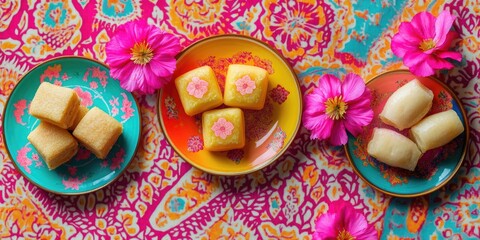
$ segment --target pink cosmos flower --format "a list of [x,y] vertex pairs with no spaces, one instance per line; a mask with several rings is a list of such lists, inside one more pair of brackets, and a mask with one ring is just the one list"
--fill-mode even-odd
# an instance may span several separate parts
[[418,76],[429,76],[434,74],[435,70],[440,69],[450,69],[454,67],[447,59],[453,59],[461,62],[462,56],[459,52],[449,51],[450,44],[458,35],[450,29],[455,19],[449,12],[443,11],[436,19],[430,12],[421,12],[415,15],[411,22],[402,22],[399,28],[399,32],[393,37],[391,44],[391,49],[396,56],[403,58],[404,65],[408,67],[412,73]]
[[224,118],[219,118],[213,125],[211,129],[213,130],[215,135],[220,138],[225,139],[230,135],[231,135],[234,128],[234,125],[230,122],[228,121]]
[[189,82],[187,86],[187,90],[190,95],[195,97],[198,98],[202,98],[207,91],[208,89],[208,82],[201,79],[197,77],[193,77],[191,81]]
[[169,82],[176,67],[176,61],[175,57],[181,49],[179,39],[172,34],[164,32],[156,27],[149,25],[144,22],[134,21],[136,22],[129,22],[119,27],[116,33],[106,45],[106,62],[110,67],[110,73],[112,77],[119,80],[121,87],[129,91],[137,91],[144,94],[151,94],[157,89],[161,88]]
[[241,78],[235,81],[236,88],[238,92],[242,95],[250,94],[252,93],[254,89],[256,89],[255,81],[252,80],[249,75],[246,75]]
[[376,230],[373,226],[369,224],[365,216],[358,212],[349,204],[342,202],[335,202],[331,207],[328,213],[321,215],[316,222],[315,231],[313,235],[313,240],[334,240],[338,239],[345,240],[375,240],[379,238]]
[[369,91],[361,77],[352,73],[348,73],[343,82],[334,76],[329,74],[322,76],[319,82],[319,87],[315,88],[312,93],[305,96],[305,110],[303,114],[303,125],[312,132],[310,139],[328,140],[333,145],[341,145],[346,143],[348,139],[346,129],[354,136],[358,135],[361,131],[363,126],[369,125],[373,118],[373,112],[370,106],[371,96]]

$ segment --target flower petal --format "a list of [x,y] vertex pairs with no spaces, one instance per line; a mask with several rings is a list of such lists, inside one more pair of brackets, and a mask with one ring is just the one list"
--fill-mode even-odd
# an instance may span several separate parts
[[414,41],[414,39],[408,39],[410,38],[406,34],[399,32],[392,38],[391,45],[392,52],[397,56],[401,58],[403,58],[406,53],[409,52],[414,51],[418,51],[419,47],[418,47],[421,41],[421,39]]
[[164,56],[174,57],[180,52],[181,48],[180,42],[179,40],[175,35],[157,30],[152,35],[149,39],[149,43],[151,44],[153,49],[155,49],[155,52]]
[[333,145],[334,146],[344,145],[348,140],[348,138],[344,124],[342,120],[337,120],[339,121],[334,121],[331,132],[329,140],[329,143]]
[[125,27],[126,27],[126,30],[129,34],[134,40],[135,42],[139,42],[146,41],[151,32],[155,27],[153,26],[148,25],[146,22],[142,21],[131,21],[133,22],[128,22]]
[[[369,225],[366,219],[362,214],[353,211],[355,211],[356,210],[352,210],[348,212],[350,213],[348,217],[349,220],[345,222],[345,227],[350,234],[356,237],[356,239],[364,239],[368,240],[372,239],[376,239],[377,235],[376,231],[373,229],[369,228]],[[375,236],[372,238],[363,238],[366,236],[373,236],[371,235]],[[370,233],[374,233],[374,235],[372,234]]]
[[325,103],[327,99],[328,98],[324,96],[322,89],[316,88],[309,94],[305,95],[304,99],[305,107],[305,112],[309,112],[312,113],[316,112],[320,112],[324,113],[325,111]]
[[132,92],[139,88],[143,87],[144,84],[143,79],[144,77],[142,73],[141,68],[139,65],[131,64],[127,64],[124,68],[120,70],[121,72],[128,73],[128,75],[123,75],[123,78],[119,78],[121,87],[127,90]]
[[403,62],[405,66],[409,67],[413,67],[416,65],[417,65],[422,62],[426,61],[427,58],[430,57],[429,55],[422,52],[408,52],[404,57]]
[[397,32],[398,35],[399,33],[403,40],[416,45],[423,40],[422,36],[421,36],[416,28],[409,22],[402,22],[399,27],[398,34]]
[[339,214],[333,213],[328,213],[321,215],[317,221],[316,220],[315,231],[313,235],[313,239],[318,240],[336,239],[337,235],[338,235],[337,231],[337,227],[339,226],[342,221],[340,218]]
[[135,64],[133,62],[129,61],[124,64],[120,66],[121,65],[119,65],[115,67],[111,67],[110,71],[110,75],[111,77],[119,80],[120,82],[125,81],[130,81],[130,75],[133,70]]
[[421,52],[412,52],[406,54],[403,60],[404,65],[407,66],[412,73],[417,76],[430,76],[434,74],[434,70],[428,63],[427,59],[430,58],[435,57]]
[[144,79],[144,83],[148,88],[152,88],[153,90],[148,91],[153,94],[154,90],[164,86],[165,85],[170,81],[166,81],[164,80],[169,80],[171,79],[166,79],[163,77],[156,76],[154,72],[150,70],[148,64],[146,67],[145,65],[143,69]]
[[370,105],[371,101],[370,98],[371,96],[369,91],[367,90],[359,99],[353,102],[349,102],[349,109],[347,110],[346,117],[344,123],[347,130],[354,136],[356,136],[361,133],[362,127],[366,126],[372,122],[374,113]]
[[319,139],[321,140],[326,139],[330,136],[332,123],[331,119],[325,114],[325,105],[324,103],[326,99],[323,95],[323,89],[315,88],[313,92],[309,94],[304,97],[305,109],[303,115],[303,126],[312,132],[310,138],[313,139]]
[[453,31],[450,31],[446,36],[446,37],[445,41],[441,44],[437,45],[437,50],[440,51],[448,51],[448,50],[451,46],[453,41],[459,37],[458,33]]
[[[164,86],[169,82],[176,67],[176,61],[175,57],[180,50],[179,40],[173,34],[165,33],[155,26],[149,25],[144,21],[133,21],[120,26],[115,34],[107,45],[105,50],[107,55],[106,62],[110,68],[110,75],[119,80],[122,87],[129,91],[136,91],[149,94],[155,92],[155,90]],[[145,42],[153,51],[153,57],[147,64],[137,64],[132,61],[132,49],[136,43]]]
[[416,31],[418,31],[422,39],[433,39],[435,36],[435,17],[429,12],[420,12],[414,16],[411,22],[412,25]]
[[423,41],[423,38],[410,22],[401,22],[398,33],[392,38],[391,47],[395,55],[402,57],[406,52],[414,50],[414,51],[418,51],[420,43]]
[[127,23],[119,26],[119,27],[113,36],[111,40],[112,41],[114,40],[118,42],[120,49],[124,50],[128,50],[129,53],[131,51],[130,50],[134,45],[136,41],[136,40],[132,34],[133,34],[133,30],[135,23],[136,22],[129,22]]
[[176,68],[176,59],[172,57],[166,58],[162,58],[159,56],[155,56],[148,64],[151,71],[155,73],[156,76],[163,77],[171,77]]
[[[115,37],[107,43],[105,48],[106,56],[106,62],[110,67],[111,68],[121,67],[125,64],[129,62],[131,62],[130,59],[131,55],[130,54],[130,50],[129,50],[134,44],[135,43],[128,40],[122,41]],[[125,43],[126,44],[132,45],[129,47],[125,47]]]
[[427,62],[430,67],[434,69],[450,69],[454,67],[453,64],[452,64],[446,60],[445,60],[441,58],[436,57],[432,57],[427,59]]
[[457,61],[461,61],[462,59],[462,54],[457,52],[447,51],[443,52],[441,52],[436,55],[439,57],[445,59],[445,58],[449,58]]
[[437,18],[435,22],[435,35],[434,39],[433,39],[436,44],[436,46],[442,45],[445,41],[447,35],[455,19],[455,16],[452,16],[449,12],[444,10]]
[[310,139],[315,139],[324,140],[329,138],[331,134],[332,130],[333,123],[334,121],[330,119],[327,115],[323,114],[321,115],[304,115],[303,118],[303,124],[307,129],[311,131],[311,134]]
[[[344,123],[346,128],[352,135],[356,137],[357,136],[362,132],[362,128],[367,125],[371,123],[373,116],[374,115],[372,110],[367,108],[358,108],[360,109],[356,109],[349,112],[352,116],[348,115],[345,120]],[[354,115],[356,116],[354,118],[353,115]]]
[[339,96],[341,93],[341,82],[336,76],[329,74],[325,74],[320,78],[319,83],[319,87],[317,88],[324,98],[327,99],[332,97]]
[[358,75],[353,73],[348,73],[345,78],[344,81],[341,86],[342,90],[343,99],[346,103],[347,102],[354,100],[361,96],[365,91],[365,89],[366,89],[364,80]]
[[429,65],[427,59],[426,59],[423,61],[419,62],[419,63],[412,66],[409,69],[414,75],[424,77],[430,76],[434,74],[435,72],[433,68]]

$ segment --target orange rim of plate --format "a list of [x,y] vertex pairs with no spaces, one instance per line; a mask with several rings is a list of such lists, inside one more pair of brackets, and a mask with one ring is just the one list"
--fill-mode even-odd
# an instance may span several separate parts
[[203,167],[197,164],[184,155],[173,143],[172,139],[170,137],[166,132],[166,128],[163,119],[161,115],[160,104],[164,91],[162,88],[157,100],[157,116],[164,134],[168,142],[177,154],[194,167],[203,171],[211,174],[225,176],[235,176],[247,174],[260,170],[276,161],[289,147],[293,141],[295,139],[301,124],[301,115],[303,111],[303,105],[301,97],[302,92],[300,87],[298,78],[294,70],[285,58],[275,49],[266,43],[253,37],[237,34],[222,34],[220,35],[216,35],[204,38],[191,44],[176,56],[177,61],[186,53],[197,45],[201,44],[208,41],[224,38],[237,38],[252,41],[262,46],[271,51],[287,66],[295,81],[295,85],[299,93],[300,101],[298,120],[291,138],[286,143],[279,152],[272,157],[267,161],[246,171],[234,172],[223,172],[217,171]]

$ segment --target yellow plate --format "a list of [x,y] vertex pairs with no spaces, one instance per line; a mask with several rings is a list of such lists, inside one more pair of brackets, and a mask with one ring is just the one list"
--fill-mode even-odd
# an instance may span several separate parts
[[185,114],[173,81],[161,90],[158,101],[159,119],[165,135],[173,148],[180,156],[194,166],[207,172],[220,175],[239,175],[249,173],[260,169],[270,164],[283,154],[293,140],[300,126],[302,109],[302,103],[301,92],[296,75],[286,60],[268,45],[258,40],[249,37],[238,35],[221,35],[200,40],[187,48],[177,57],[177,69],[174,74],[174,78],[188,71],[201,66],[210,65],[213,69],[223,90],[226,72],[230,64],[240,64],[253,65],[266,69],[269,73],[269,82],[265,107],[261,110],[244,110],[246,127],[246,146],[242,149],[219,152],[211,152],[204,149],[201,125],[201,114],[191,117]]

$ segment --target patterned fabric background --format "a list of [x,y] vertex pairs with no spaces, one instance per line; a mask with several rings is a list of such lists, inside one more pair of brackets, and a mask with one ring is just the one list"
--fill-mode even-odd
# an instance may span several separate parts
[[0,4],[0,106],[3,111],[6,100],[19,78],[33,66],[53,57],[68,55],[84,56],[104,61],[106,44],[118,26],[131,20],[142,19],[180,37],[183,47],[208,36],[226,33],[239,33],[261,39],[277,49],[289,60],[299,77],[304,92],[316,86],[321,75],[329,72],[340,76],[353,71],[366,79],[388,70],[402,68],[402,62],[390,51],[390,41],[401,21],[409,20],[418,12],[427,10],[437,16],[444,8],[457,17],[454,27],[461,37],[456,49],[463,54],[463,60],[457,68],[437,75],[459,95],[467,111],[471,134],[470,148],[460,172],[449,184],[429,196],[410,199],[391,198],[371,188],[354,173],[341,147],[333,148],[322,142],[310,141],[308,132],[303,128],[289,150],[275,163],[261,171],[239,177],[217,177],[194,169],[175,154],[162,133],[156,114],[156,95],[137,97],[141,107],[143,121],[142,144],[131,166],[119,180],[99,191],[81,196],[59,196],[40,190],[21,176],[15,169],[6,152],[3,138],[0,143],[0,238],[5,239],[20,237],[50,239],[66,238],[85,239],[109,238],[118,239],[186,238],[279,239],[310,239],[316,218],[327,211],[331,204],[339,200],[347,201],[363,212],[370,223],[374,224],[382,239],[480,239],[480,94],[480,3],[474,0],[426,1],[403,0],[341,1],[314,0],[293,1],[169,0],[2,0]]

